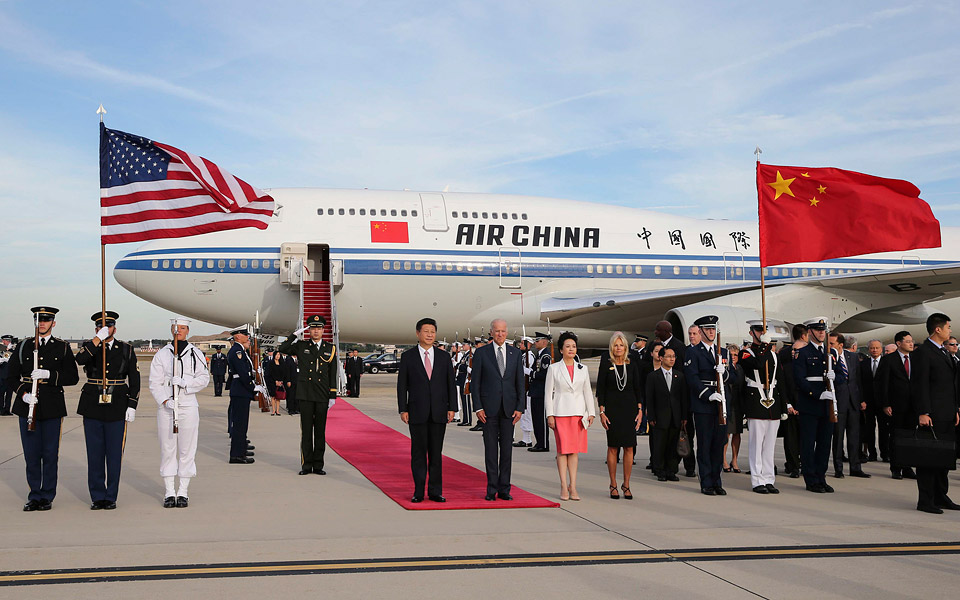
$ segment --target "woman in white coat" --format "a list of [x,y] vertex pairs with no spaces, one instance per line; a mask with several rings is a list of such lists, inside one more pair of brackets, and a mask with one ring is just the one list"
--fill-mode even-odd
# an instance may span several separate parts
[[560,500],[581,500],[575,488],[579,453],[588,451],[586,428],[591,425],[595,417],[595,412],[589,372],[585,366],[574,360],[577,353],[577,336],[570,332],[565,332],[558,338],[562,360],[549,366],[545,384],[545,408],[548,426],[554,430],[561,489]]

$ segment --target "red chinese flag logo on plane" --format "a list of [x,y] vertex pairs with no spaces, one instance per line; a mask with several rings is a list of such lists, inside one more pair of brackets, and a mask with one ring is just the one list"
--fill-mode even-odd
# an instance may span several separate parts
[[408,225],[407,222],[384,221],[371,221],[370,225],[371,239],[371,243],[409,243]]

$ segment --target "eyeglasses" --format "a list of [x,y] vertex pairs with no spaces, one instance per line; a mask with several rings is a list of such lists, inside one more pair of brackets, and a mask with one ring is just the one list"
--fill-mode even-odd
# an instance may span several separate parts
[[946,343],[945,346],[949,346],[953,347],[958,346],[958,343]]

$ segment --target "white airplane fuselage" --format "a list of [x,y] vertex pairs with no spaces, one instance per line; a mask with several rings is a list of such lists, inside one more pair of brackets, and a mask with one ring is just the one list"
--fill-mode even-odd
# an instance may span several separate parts
[[[267,230],[247,229],[148,242],[119,261],[113,272],[118,282],[131,292],[174,313],[225,326],[251,321],[258,310],[265,330],[285,335],[295,328],[299,312],[299,288],[281,282],[280,269],[284,244],[326,245],[334,287],[340,340],[412,344],[415,321],[427,315],[439,321],[439,339],[480,335],[495,317],[507,319],[511,336],[548,329],[540,314],[541,301],[598,292],[621,292],[685,288],[760,279],[756,222],[697,219],[617,206],[516,195],[317,189],[271,189],[279,208]],[[765,273],[768,282],[822,275],[954,262],[957,252],[943,248],[871,255],[771,268]],[[612,331],[576,328],[583,346],[606,347]],[[649,331],[662,314],[623,322],[625,332]],[[880,324],[863,334],[889,337],[904,324]],[[936,303],[945,313],[960,307],[956,299]],[[943,230],[943,241],[956,239],[956,232]],[[307,264],[320,269],[319,260]],[[568,329],[553,323],[552,330]]]

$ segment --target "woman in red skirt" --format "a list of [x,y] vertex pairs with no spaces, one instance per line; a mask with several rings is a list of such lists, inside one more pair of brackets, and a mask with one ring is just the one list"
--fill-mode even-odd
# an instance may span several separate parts
[[577,352],[577,336],[571,332],[563,332],[558,341],[563,359],[549,367],[545,384],[545,408],[548,426],[554,430],[561,489],[560,500],[580,500],[576,487],[578,454],[587,452],[588,448],[586,428],[591,425],[595,417],[595,412],[589,372],[585,366],[575,360]]

